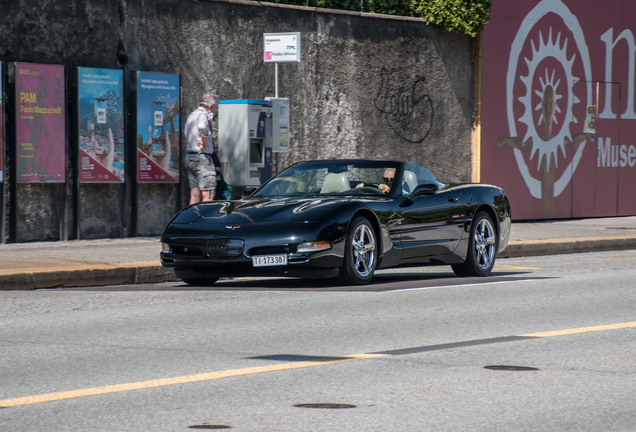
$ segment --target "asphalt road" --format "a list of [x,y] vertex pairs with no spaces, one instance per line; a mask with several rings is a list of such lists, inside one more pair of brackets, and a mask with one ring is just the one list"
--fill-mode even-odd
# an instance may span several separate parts
[[[492,277],[484,279],[459,279],[447,268],[382,271],[371,285],[363,287],[331,287],[328,282],[272,279],[224,281],[210,288],[192,288],[180,283],[0,292],[0,431],[184,431],[199,428],[250,431],[633,431],[636,423],[636,338],[636,251],[499,259]],[[491,370],[485,366],[523,367],[537,370]],[[303,404],[328,404],[329,408],[297,407]]]

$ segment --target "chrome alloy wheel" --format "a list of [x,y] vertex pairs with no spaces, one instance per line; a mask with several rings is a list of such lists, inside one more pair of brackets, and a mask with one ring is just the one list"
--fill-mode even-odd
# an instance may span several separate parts
[[492,224],[488,218],[482,218],[478,223],[474,232],[475,259],[478,266],[483,269],[488,269],[492,264],[495,257],[496,250],[496,242],[495,231]]
[[376,246],[373,231],[367,224],[360,224],[356,229],[353,236],[352,249],[354,256],[354,264],[355,270],[359,276],[366,277],[373,273],[374,269]]

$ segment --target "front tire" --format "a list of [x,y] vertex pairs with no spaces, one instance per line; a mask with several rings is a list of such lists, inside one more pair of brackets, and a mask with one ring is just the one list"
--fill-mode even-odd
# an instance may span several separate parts
[[479,212],[473,220],[469,240],[467,256],[465,262],[461,264],[453,264],[452,268],[455,274],[460,277],[475,276],[488,276],[491,272],[494,266],[497,249],[497,234],[490,216],[484,212]]
[[341,269],[341,282],[350,285],[360,285],[367,284],[373,277],[377,264],[377,252],[375,234],[374,230],[370,222],[365,217],[358,217],[352,221],[348,230],[345,248],[344,263]]

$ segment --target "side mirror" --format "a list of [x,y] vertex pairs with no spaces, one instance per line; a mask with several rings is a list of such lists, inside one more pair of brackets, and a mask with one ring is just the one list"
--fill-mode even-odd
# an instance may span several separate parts
[[413,202],[418,196],[425,195],[430,195],[436,193],[440,188],[437,183],[423,183],[416,186],[415,190],[409,195],[404,203],[407,205]]
[[411,197],[415,198],[416,196],[433,194],[439,190],[439,185],[435,183],[422,183],[424,184],[419,184],[411,194],[410,197]]
[[258,189],[255,187],[250,187],[252,188],[247,188],[243,190],[241,194],[242,198],[244,198],[249,197],[252,193],[256,191]]

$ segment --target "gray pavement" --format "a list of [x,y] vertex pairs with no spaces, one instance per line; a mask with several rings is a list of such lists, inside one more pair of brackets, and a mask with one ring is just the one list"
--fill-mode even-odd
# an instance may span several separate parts
[[[156,283],[176,280],[171,269],[163,268],[159,261],[160,237],[139,237],[135,238],[0,244],[0,290],[29,289],[82,286],[100,286],[121,284]],[[537,222],[513,222],[510,243],[500,258],[510,257],[563,254],[610,250],[636,249],[636,216],[623,217],[541,221]]]

